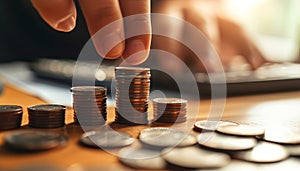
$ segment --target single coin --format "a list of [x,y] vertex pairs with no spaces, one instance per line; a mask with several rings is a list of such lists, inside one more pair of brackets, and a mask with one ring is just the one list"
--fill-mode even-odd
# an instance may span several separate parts
[[238,123],[229,121],[210,120],[199,120],[201,121],[197,121],[194,125],[194,129],[197,131],[201,131],[200,132],[203,130],[209,131],[213,131],[217,129],[217,127],[221,126],[238,125]]
[[205,147],[206,147],[219,150],[238,151],[239,150],[247,150],[252,148],[257,144],[257,140],[255,138],[249,137],[241,137],[226,135],[221,134],[212,132],[205,132],[198,135],[197,139],[199,144]]
[[293,145],[299,144],[300,146],[300,131],[292,128],[284,127],[279,127],[281,126],[277,127],[267,128],[263,137],[262,138],[267,141],[282,144],[288,144]]
[[41,111],[54,112],[59,111],[60,112],[65,110],[66,108],[66,106],[54,104],[40,104],[42,105],[37,105],[29,106],[28,109],[30,113],[30,111],[41,112]]
[[215,152],[210,151],[206,150],[196,147],[192,146],[194,147],[176,148],[168,148],[163,150],[162,153],[162,158],[164,159],[171,164],[186,168],[220,168],[225,166],[230,163],[231,159],[229,158],[231,157],[226,154]]
[[154,101],[153,102],[157,103],[172,104],[178,104],[187,103],[187,100],[178,98],[156,98],[152,100]]
[[18,131],[6,135],[4,138],[5,145],[9,146],[8,147],[20,150],[33,151],[47,150],[50,149],[63,146],[67,144],[67,137],[63,135],[51,132],[33,131]]
[[300,145],[284,145],[284,146],[287,150],[291,156],[300,157]]
[[232,125],[220,126],[217,128],[217,132],[218,132],[231,135],[242,136],[261,136],[265,133],[265,129],[260,126],[255,125],[251,124],[241,124],[241,123],[237,125]]
[[251,162],[262,163],[269,163],[278,162],[288,158],[289,154],[287,150],[282,146],[277,144],[265,142],[262,141],[258,143],[253,149],[245,151],[235,152],[233,155],[233,157],[238,159],[247,161]]
[[22,111],[22,107],[21,106],[13,105],[0,105],[0,114],[13,113],[14,113]]
[[194,144],[197,142],[195,137],[192,135],[187,134],[184,132],[175,129],[162,127],[155,127],[153,128],[147,128],[141,131],[139,137],[140,141],[141,141],[146,144],[154,146],[163,147],[181,146],[181,147],[185,146],[189,146]]
[[69,90],[72,90],[70,91],[75,93],[82,92],[106,92],[107,90],[106,88],[99,86],[75,86],[77,87],[73,87]]
[[148,149],[137,148],[129,147],[130,148],[125,148],[120,151],[118,157],[119,155],[119,160],[126,165],[133,168],[140,169],[160,170],[165,169],[166,165],[167,165],[165,161],[161,158],[160,153],[160,151],[156,151]]
[[113,131],[90,131],[92,132],[87,132],[82,135],[80,141],[85,145],[93,147],[106,148],[113,148],[122,147],[130,145],[135,141],[133,137],[132,139],[132,136],[126,133],[124,133]]

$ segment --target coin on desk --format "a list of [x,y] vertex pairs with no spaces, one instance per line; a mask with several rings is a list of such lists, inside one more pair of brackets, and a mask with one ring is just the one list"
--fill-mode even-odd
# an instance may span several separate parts
[[166,165],[167,165],[165,161],[161,158],[160,153],[160,151],[142,148],[138,148],[128,147],[130,148],[125,148],[120,151],[119,154],[119,160],[126,165],[137,169],[147,169],[154,170],[161,169],[159,170],[165,169]]
[[257,144],[257,140],[255,138],[249,137],[241,137],[226,135],[221,134],[212,132],[206,132],[199,135],[198,135],[197,139],[199,144],[202,146],[214,149],[221,150],[235,151],[240,150],[247,150],[252,148]]
[[277,144],[266,142],[260,141],[253,149],[245,151],[235,152],[233,155],[233,157],[238,159],[247,161],[251,162],[262,163],[272,163],[281,161],[287,158],[288,158],[289,154],[287,150],[282,146]]
[[51,132],[33,131],[28,131],[30,130],[26,131],[19,131],[8,134],[4,137],[4,141],[6,146],[10,148],[18,150],[31,151],[37,151],[46,150],[59,147],[65,146],[67,143],[67,137],[63,135]]
[[284,127],[278,126],[280,127],[270,127],[266,128],[266,130],[264,136],[261,138],[267,141],[281,144],[294,145],[300,145],[300,133],[299,129],[291,127]]
[[15,129],[20,127],[21,125],[23,113],[23,110],[21,106],[13,105],[0,105],[0,118],[1,116],[0,125],[0,131],[3,130]]
[[238,136],[261,136],[265,133],[265,129],[260,126],[252,124],[243,124],[241,123],[237,125],[226,125],[220,126],[217,128],[217,132],[225,134],[233,135]]
[[160,127],[155,127],[153,128],[147,128],[141,131],[139,137],[140,141],[144,143],[152,146],[165,147],[181,146],[181,147],[185,146],[189,146],[197,143],[196,138],[192,135],[186,134],[185,132],[170,128]]
[[222,126],[228,126],[232,125],[233,126],[238,125],[238,123],[229,121],[212,120],[199,120],[201,121],[197,121],[194,125],[194,130],[201,132],[202,130],[209,131],[213,131],[217,129],[217,127]]
[[80,142],[85,145],[92,147],[107,148],[115,148],[127,146],[132,144],[135,140],[132,136],[126,133],[124,133],[113,131],[92,131],[84,133],[81,137]]
[[226,166],[230,161],[231,160],[229,155],[222,153],[221,153],[210,151],[193,146],[194,147],[175,148],[171,149],[171,148],[164,149],[162,152],[162,158],[166,160],[168,162],[174,165],[187,168],[218,168]]

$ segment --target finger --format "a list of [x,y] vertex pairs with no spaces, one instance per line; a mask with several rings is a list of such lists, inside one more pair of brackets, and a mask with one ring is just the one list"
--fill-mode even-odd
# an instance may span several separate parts
[[[97,51],[100,55],[104,57],[114,59],[112,58],[117,58],[121,56],[125,48],[124,37],[124,31],[122,21],[122,16],[118,0],[80,0],[79,3],[85,17],[86,22],[93,41]],[[97,32],[101,29],[101,32]]]
[[150,7],[150,0],[120,0],[120,6],[124,17],[129,16],[124,20],[125,32],[127,38],[126,43],[126,48],[123,54],[123,58],[128,62],[132,64],[139,64],[143,62],[148,58],[151,41],[151,30]]
[[40,15],[50,26],[59,31],[68,32],[74,29],[74,28],[76,24],[76,9],[73,0],[31,0],[32,3],[34,7],[38,12]]

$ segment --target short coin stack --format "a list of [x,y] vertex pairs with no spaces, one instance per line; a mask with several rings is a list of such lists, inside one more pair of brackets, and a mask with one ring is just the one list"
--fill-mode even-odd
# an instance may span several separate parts
[[103,87],[99,86],[76,86],[78,87],[73,87],[72,86],[71,91],[73,94],[73,101],[74,115],[74,119],[75,123],[85,126],[93,126],[104,125],[106,121],[107,117],[107,109],[106,111],[107,106],[106,102],[107,98],[107,89]]
[[168,123],[179,123],[184,122],[186,121],[187,105],[187,100],[182,99],[178,98],[157,98],[153,100],[153,109],[154,121]]
[[62,105],[54,104],[43,104],[39,105],[30,106],[26,109],[28,109],[29,121],[29,126],[37,128],[56,128],[61,127],[65,125],[65,113],[66,107]]
[[121,124],[133,124],[131,123],[140,124],[148,124],[148,103],[150,87],[150,76],[151,76],[149,68],[122,67],[116,67],[115,71],[116,87],[116,111],[115,122]]
[[23,112],[23,110],[21,106],[11,105],[0,105],[0,118],[1,116],[0,125],[0,131],[3,130],[7,130],[12,129],[19,128],[21,124]]

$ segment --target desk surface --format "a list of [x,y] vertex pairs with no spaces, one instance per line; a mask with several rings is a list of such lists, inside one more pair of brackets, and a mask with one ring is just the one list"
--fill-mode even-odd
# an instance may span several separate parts
[[[5,170],[19,168],[33,164],[45,164],[56,165],[63,168],[77,168],[96,167],[103,170],[130,169],[119,162],[117,157],[100,149],[97,149],[84,147],[78,144],[78,140],[83,132],[79,126],[72,124],[73,110],[68,107],[66,114],[66,122],[69,124],[65,127],[46,131],[57,131],[68,135],[69,139],[68,145],[66,147],[38,153],[19,153],[6,150],[3,146],[2,136],[12,131],[0,132],[0,171],[2,167]],[[227,98],[224,113],[222,119],[225,120],[253,122],[263,124],[287,124],[300,125],[300,91],[295,92],[289,92],[236,97]],[[10,86],[5,86],[3,94],[0,97],[0,104],[14,104],[23,106],[24,109],[30,105],[40,104],[45,102],[37,98],[24,93]],[[300,158],[291,158],[283,162],[264,165],[252,164],[250,165],[259,170],[268,168],[274,170],[291,169],[300,166]],[[137,126],[129,126],[115,125],[111,124],[114,128],[128,133],[137,138],[139,131],[150,126],[145,126],[141,125]],[[197,118],[188,118],[200,120],[206,118],[210,108],[211,99],[203,99],[201,103]],[[27,126],[28,121],[27,116],[27,111],[24,110],[22,125],[23,125],[21,129],[34,129]],[[115,116],[109,115],[108,121],[111,122]],[[108,108],[108,113],[113,113],[113,108]],[[158,124],[154,126],[169,126],[162,124]],[[191,129],[192,134],[196,133]],[[244,167],[243,163],[240,167]],[[180,127],[180,124],[176,125]]]

